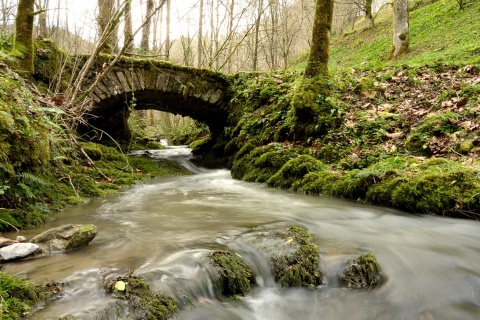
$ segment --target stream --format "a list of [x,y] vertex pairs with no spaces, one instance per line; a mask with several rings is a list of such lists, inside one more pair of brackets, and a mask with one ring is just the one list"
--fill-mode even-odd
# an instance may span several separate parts
[[[339,319],[345,320],[390,319],[436,320],[443,319],[480,319],[480,222],[423,215],[414,215],[391,209],[366,205],[354,201],[307,195],[269,188],[262,184],[232,180],[229,170],[213,170],[198,168],[188,161],[190,150],[184,147],[173,147],[160,151],[147,151],[152,157],[176,159],[195,174],[187,176],[153,179],[111,196],[75,206],[55,215],[53,220],[38,228],[20,232],[28,239],[47,229],[69,223],[95,224],[99,230],[97,237],[86,247],[72,252],[50,255],[4,265],[3,271],[21,275],[37,283],[56,281],[65,283],[65,295],[40,307],[31,319],[49,319],[70,315],[80,319],[130,319],[121,302],[106,295],[101,287],[105,281],[131,272],[146,279],[155,291],[174,295],[183,306],[176,316],[179,320],[236,319],[280,320]],[[261,230],[285,228],[294,225],[303,227],[311,233],[320,248],[321,269],[324,274],[324,285],[314,289],[301,288],[285,289],[276,286],[268,269],[266,259],[237,241],[240,235]],[[258,284],[243,301],[229,301],[219,297],[202,262],[202,257],[211,249],[235,248],[253,268]],[[340,288],[338,276],[347,260],[365,252],[374,252],[383,270],[382,284],[366,291]],[[4,235],[15,238],[16,233]]]

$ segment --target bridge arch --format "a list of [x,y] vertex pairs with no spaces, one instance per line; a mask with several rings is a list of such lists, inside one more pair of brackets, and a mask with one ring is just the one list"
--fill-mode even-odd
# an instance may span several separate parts
[[[214,134],[222,132],[228,115],[228,93],[229,81],[227,76],[210,70],[180,66],[167,62],[155,60],[123,58],[115,66],[101,81],[90,96],[92,100],[92,104],[88,110],[89,117],[88,121],[93,127],[103,130],[117,140],[129,141],[131,137],[127,121],[130,114],[133,110],[158,110],[190,117],[208,125],[210,130]],[[103,56],[96,61],[95,70],[89,77],[85,84],[87,88],[102,71],[108,62],[108,56]]]

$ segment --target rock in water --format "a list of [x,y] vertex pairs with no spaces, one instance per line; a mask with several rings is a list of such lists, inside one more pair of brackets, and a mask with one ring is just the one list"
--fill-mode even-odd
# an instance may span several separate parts
[[381,279],[382,270],[375,256],[371,253],[367,253],[360,256],[355,259],[350,259],[347,264],[347,266],[341,276],[342,281],[342,285],[349,288],[369,288],[375,286],[379,284]]
[[8,238],[0,237],[0,248],[3,247],[11,245],[18,242],[20,241],[13,240]]
[[15,260],[24,258],[36,253],[41,250],[38,245],[31,243],[15,243],[8,246],[4,247],[0,249],[0,260]]
[[98,232],[98,228],[93,225],[68,224],[55,228],[50,229],[32,238],[30,242],[38,244],[44,252],[59,251],[67,251],[82,247],[87,245],[94,239]]

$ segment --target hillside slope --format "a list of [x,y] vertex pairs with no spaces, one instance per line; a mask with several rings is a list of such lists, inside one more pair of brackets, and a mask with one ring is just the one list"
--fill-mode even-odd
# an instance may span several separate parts
[[432,0],[424,0],[410,4],[410,52],[402,58],[395,61],[388,61],[391,42],[392,32],[392,11],[390,7],[378,13],[375,27],[361,27],[362,22],[357,23],[357,29],[332,39],[330,65],[334,68],[379,68],[390,65],[430,65],[440,63],[452,63],[457,64],[480,63],[480,1],[469,0],[465,1],[466,5],[464,10],[460,10],[456,0],[440,0],[428,5],[421,6],[421,3],[432,2]]

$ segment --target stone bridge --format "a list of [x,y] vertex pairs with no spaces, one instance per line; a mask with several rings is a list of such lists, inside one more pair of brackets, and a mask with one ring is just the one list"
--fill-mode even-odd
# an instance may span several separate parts
[[[132,110],[158,110],[190,117],[208,125],[210,130],[214,134],[222,132],[228,113],[227,109],[229,80],[225,75],[209,70],[181,66],[158,60],[122,58],[99,84],[91,96],[93,102],[88,112],[91,116],[88,121],[92,125],[106,132],[116,139],[129,141],[131,136],[127,121]],[[85,88],[92,83],[97,75],[101,72],[113,57],[103,56],[97,60],[94,70],[85,83]]]

